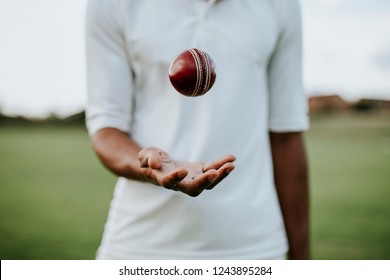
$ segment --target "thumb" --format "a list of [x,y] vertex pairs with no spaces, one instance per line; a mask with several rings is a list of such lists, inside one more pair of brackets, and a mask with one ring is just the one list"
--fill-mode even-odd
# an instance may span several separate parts
[[141,167],[145,168],[149,167],[153,169],[158,169],[161,167],[162,163],[161,152],[159,149],[155,148],[145,148],[140,151],[138,155],[138,159]]

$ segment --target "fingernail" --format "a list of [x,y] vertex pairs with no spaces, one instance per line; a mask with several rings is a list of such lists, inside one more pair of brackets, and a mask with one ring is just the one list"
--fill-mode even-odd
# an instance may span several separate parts
[[235,169],[233,168],[229,169],[226,169],[225,173],[228,174],[229,174]]

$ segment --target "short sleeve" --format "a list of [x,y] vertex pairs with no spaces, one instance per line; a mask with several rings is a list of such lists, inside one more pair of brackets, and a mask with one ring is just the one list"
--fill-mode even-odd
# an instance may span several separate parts
[[275,50],[268,65],[269,83],[269,130],[275,132],[285,132],[302,131],[308,129],[309,125],[307,99],[303,88],[302,73],[302,40],[301,19],[299,3],[295,0],[279,0],[277,10],[279,25],[279,36]]
[[121,18],[114,5],[115,1],[89,0],[87,8],[86,21],[87,92],[86,119],[86,123],[88,131],[91,136],[104,127],[113,127],[125,132],[129,133],[132,113],[131,109],[133,86],[133,80],[132,73],[125,46],[126,46],[120,23]]

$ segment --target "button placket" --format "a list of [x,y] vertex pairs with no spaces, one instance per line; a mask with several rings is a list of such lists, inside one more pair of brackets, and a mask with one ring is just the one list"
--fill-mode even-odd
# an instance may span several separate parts
[[201,3],[200,12],[198,18],[198,22],[195,34],[193,40],[193,47],[202,48],[202,39],[205,26],[205,23],[207,19],[207,16],[210,10],[214,4],[217,0],[202,0],[203,3]]

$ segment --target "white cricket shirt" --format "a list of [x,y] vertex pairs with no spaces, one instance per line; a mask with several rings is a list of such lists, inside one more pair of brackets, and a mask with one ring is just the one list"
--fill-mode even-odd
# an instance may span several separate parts
[[[301,32],[299,7],[296,0],[227,0],[215,1],[193,0],[89,0],[87,16],[88,93],[87,126],[91,135],[103,127],[113,127],[129,133],[142,147],[155,146],[168,152],[173,159],[208,162],[230,153],[237,156],[236,169],[215,188],[195,198],[146,183],[119,178],[114,193],[98,257],[113,259],[270,259],[280,257],[287,252],[287,242],[282,218],[274,185],[269,138],[269,131],[304,131],[308,126],[306,99],[302,88],[301,65]],[[175,56],[184,50],[193,47],[199,48],[212,55],[217,67],[217,78],[213,88],[205,96],[192,98],[183,96],[175,91],[168,79],[168,67]]]

